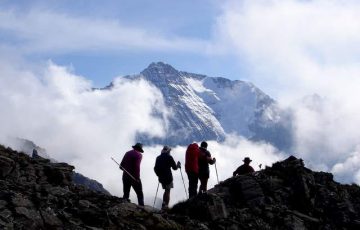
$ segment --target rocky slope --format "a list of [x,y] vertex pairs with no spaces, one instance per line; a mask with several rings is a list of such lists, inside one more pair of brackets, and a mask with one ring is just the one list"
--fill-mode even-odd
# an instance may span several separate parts
[[[22,152],[30,156],[32,156],[33,150],[35,149],[40,157],[47,159],[48,159],[52,162],[58,162],[58,161],[50,157],[50,156],[45,149],[37,145],[33,142],[29,140],[21,138],[8,138],[7,140],[9,145],[8,146],[15,150]],[[110,193],[105,189],[104,188],[102,184],[95,180],[89,178],[79,173],[73,171],[72,175],[72,179],[75,184],[83,185],[84,186],[92,190],[101,192],[110,195]]]
[[227,180],[210,190],[208,194],[199,196],[195,199],[175,205],[172,212],[177,214],[181,214],[203,222],[210,229],[322,229],[360,229],[360,188],[356,185],[342,185],[334,181],[332,174],[323,172],[314,172],[304,167],[303,161],[292,156],[283,161],[275,163],[272,167],[249,175],[238,176]]
[[92,191],[84,187],[73,184],[71,175],[73,167],[64,163],[52,163],[48,160],[40,158],[33,159],[26,155],[0,146],[0,229],[178,229],[354,229],[360,229],[360,188],[355,185],[344,185],[334,182],[331,174],[322,172],[314,172],[304,167],[302,160],[291,157],[270,167],[251,175],[238,176],[222,182],[206,194],[197,196],[191,199],[176,205],[168,212],[153,211],[150,207],[140,207],[116,197]]

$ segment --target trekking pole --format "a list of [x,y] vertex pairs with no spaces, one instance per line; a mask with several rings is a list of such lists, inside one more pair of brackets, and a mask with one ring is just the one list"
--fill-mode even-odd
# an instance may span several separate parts
[[217,169],[216,162],[215,163],[215,167],[217,179],[218,185],[219,183],[218,173]]
[[183,183],[185,192],[188,200],[188,197],[189,199],[187,192],[185,184],[183,177],[182,171],[180,167],[180,171]]
[[159,187],[159,181],[157,187],[157,188],[154,200],[153,207],[154,208],[156,200]]
[[113,158],[111,157],[112,160],[125,172],[134,180],[137,182],[139,181],[136,179],[126,170]]

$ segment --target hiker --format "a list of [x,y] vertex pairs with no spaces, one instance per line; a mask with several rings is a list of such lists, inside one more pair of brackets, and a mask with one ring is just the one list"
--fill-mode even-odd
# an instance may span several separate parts
[[248,174],[249,173],[253,173],[254,171],[254,169],[249,165],[252,160],[248,157],[245,157],[243,161],[245,163],[239,167],[233,172],[233,176],[240,175]]
[[185,166],[185,170],[188,176],[189,184],[189,189],[188,187],[189,193],[189,198],[193,197],[197,195],[198,176],[199,170],[198,162],[199,154],[199,147],[197,143],[193,143],[188,146],[186,153]]
[[39,155],[37,150],[35,149],[33,149],[32,156],[32,158],[39,158]]
[[171,169],[176,170],[181,167],[181,164],[178,160],[177,165],[175,162],[173,158],[170,154],[171,148],[167,146],[164,146],[161,152],[161,153],[156,159],[154,170],[159,179],[160,184],[161,183],[162,187],[165,191],[164,190],[163,198],[162,209],[168,209],[168,207],[170,199],[170,191],[172,187],[173,189],[173,178],[172,174]]
[[203,141],[201,144],[199,149],[200,151],[198,162],[199,168],[199,178],[200,182],[199,193],[205,193],[207,190],[207,185],[209,177],[210,172],[209,168],[209,164],[212,165],[216,162],[216,159],[215,158],[211,158],[211,154],[210,153],[207,149],[208,144],[206,143],[208,142]]
[[140,143],[136,143],[133,147],[132,145],[133,150],[126,152],[124,156],[120,165],[120,169],[123,170],[123,178],[122,176],[123,184],[123,198],[127,200],[129,200],[129,196],[131,187],[134,187],[133,188],[137,195],[138,201],[139,206],[144,206],[144,199],[141,180],[140,179],[140,166],[142,158],[143,148],[142,144]]

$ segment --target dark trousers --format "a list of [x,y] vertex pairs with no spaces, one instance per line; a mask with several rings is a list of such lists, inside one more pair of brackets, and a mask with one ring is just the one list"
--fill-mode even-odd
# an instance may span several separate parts
[[206,176],[204,177],[199,177],[200,183],[199,193],[204,192],[208,191],[207,190],[207,186],[208,180],[209,177],[206,177]]
[[129,199],[130,191],[130,190],[132,186],[134,190],[137,195],[138,200],[138,204],[141,206],[144,206],[144,197],[143,193],[141,180],[136,181],[125,173],[124,173],[122,178],[123,182],[123,198],[128,199]]
[[187,172],[189,183],[189,196],[190,198],[196,196],[197,194],[198,178],[198,174],[193,172]]

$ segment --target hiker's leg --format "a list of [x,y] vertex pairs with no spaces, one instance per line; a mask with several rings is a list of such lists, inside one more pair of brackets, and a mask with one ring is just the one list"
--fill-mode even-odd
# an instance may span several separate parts
[[166,208],[168,206],[170,198],[170,188],[166,188],[163,195],[163,206],[166,205]]
[[206,190],[207,184],[206,186],[207,180],[207,178],[203,177],[199,177],[200,182],[199,193],[205,192]]
[[190,198],[196,196],[197,192],[198,179],[198,175],[196,173],[190,172],[188,173],[189,185],[189,196]]
[[144,197],[143,193],[141,180],[139,178],[139,181],[133,181],[132,186],[134,189],[137,195],[138,200],[138,204],[141,206],[144,206]]
[[207,190],[208,177],[205,177],[201,180],[203,180],[202,184],[203,182],[203,191],[206,192]]
[[126,174],[123,174],[122,181],[123,179],[123,198],[128,199],[129,199],[130,190],[131,186],[131,180],[133,179],[129,178]]

